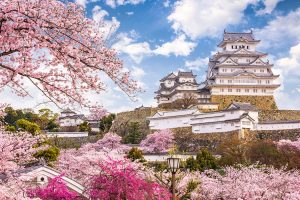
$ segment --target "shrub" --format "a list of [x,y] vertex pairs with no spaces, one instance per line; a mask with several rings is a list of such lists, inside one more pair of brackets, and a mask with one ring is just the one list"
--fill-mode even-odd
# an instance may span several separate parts
[[204,149],[200,151],[199,151],[196,156],[196,160],[194,157],[189,157],[186,161],[186,168],[192,171],[204,171],[208,169],[217,169],[218,167],[216,158],[208,151],[208,150]]
[[14,132],[16,131],[16,127],[11,125],[9,125],[5,127],[5,131]]
[[51,147],[44,149],[46,150],[41,150],[37,152],[33,155],[36,158],[44,158],[47,163],[51,162],[56,161],[59,155],[59,151],[60,152],[58,148],[54,146],[51,146]]
[[134,144],[139,144],[143,138],[142,139],[142,134],[140,130],[140,123],[138,122],[132,122],[129,124],[127,136],[126,134],[124,138],[124,143],[129,144],[127,143]]
[[36,123],[28,121],[29,120],[23,119],[19,119],[16,123],[17,127],[32,134],[32,135],[36,135],[40,132],[40,128]]
[[105,116],[101,118],[99,125],[100,131],[103,131],[101,132],[105,133],[109,131],[116,116],[115,114],[110,114],[107,116]]
[[84,132],[90,132],[91,131],[91,127],[89,126],[88,122],[85,121],[79,125],[79,131]]
[[134,147],[128,152],[127,157],[128,158],[132,161],[138,160],[136,161],[144,162],[145,160],[143,154],[143,152],[139,149],[135,147]]

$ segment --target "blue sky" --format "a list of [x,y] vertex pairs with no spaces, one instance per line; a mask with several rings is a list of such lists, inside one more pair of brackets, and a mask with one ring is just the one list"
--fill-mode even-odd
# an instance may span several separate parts
[[[197,76],[198,83],[204,81],[208,59],[212,53],[218,51],[217,44],[221,41],[224,28],[228,31],[248,31],[252,29],[257,39],[263,40],[257,50],[269,53],[269,59],[274,65],[274,72],[281,75],[281,88],[277,90],[275,96],[280,109],[300,109],[300,0],[177,0],[73,0],[86,8],[87,16],[96,20],[103,20],[108,25],[102,29],[106,34],[111,26],[115,27],[108,37],[108,45],[117,50],[124,61],[124,66],[131,71],[134,79],[138,81],[144,92],[137,95],[138,102],[133,102],[128,98],[106,79],[108,91],[100,96],[91,96],[92,101],[102,102],[103,106],[112,112],[127,110],[143,105],[147,106],[155,105],[154,91],[158,89],[159,79],[172,71],[183,70],[192,70]],[[10,96],[11,104],[18,107],[26,105],[33,105],[33,100],[36,104],[40,99],[25,98],[21,104],[15,103],[15,97]]]

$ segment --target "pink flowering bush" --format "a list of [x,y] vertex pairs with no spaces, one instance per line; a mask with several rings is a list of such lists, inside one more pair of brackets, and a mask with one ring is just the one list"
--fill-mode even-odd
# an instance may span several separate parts
[[245,199],[249,200],[264,199],[300,200],[300,176],[299,171],[289,171],[279,170],[272,168],[266,168],[244,167],[239,169],[231,167],[226,167],[222,175],[216,171],[212,170],[202,173],[200,181],[202,181],[198,188],[191,193],[192,199],[204,199],[208,200],[225,199]]
[[33,189],[29,189],[27,192],[27,195],[31,198],[39,198],[43,200],[73,200],[78,196],[77,193],[68,189],[66,184],[64,183],[62,179],[62,175],[59,176],[54,178],[50,180],[50,181],[45,188],[38,187]]
[[286,145],[294,147],[300,151],[300,139],[299,137],[296,141],[286,140],[281,140],[276,143],[277,145],[277,146],[281,147]]
[[142,173],[141,175],[135,164],[123,159],[124,160],[111,160],[100,163],[98,165],[101,170],[101,172],[93,177],[89,185],[87,192],[92,199],[111,200],[111,199],[118,200],[128,199],[133,200],[145,200],[149,199],[162,200],[166,200],[170,199],[170,195],[169,190],[156,183],[148,181],[144,179]]
[[147,135],[146,139],[142,141],[140,145],[142,150],[145,152],[150,153],[164,153],[168,151],[169,149],[173,147],[174,143],[174,137],[172,131],[168,129],[164,130],[157,131],[152,134]]

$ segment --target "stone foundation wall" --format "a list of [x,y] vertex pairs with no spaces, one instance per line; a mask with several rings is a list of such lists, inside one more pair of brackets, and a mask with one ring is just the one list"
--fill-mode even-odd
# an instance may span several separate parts
[[138,122],[140,123],[140,127],[143,132],[147,134],[151,131],[150,130],[148,126],[149,121],[145,118],[153,116],[156,112],[157,112],[158,108],[141,108],[143,109],[138,109],[131,111],[118,113],[110,129],[111,132],[114,132],[118,134],[119,135],[123,136],[127,130],[128,124],[131,122]]
[[256,106],[258,109],[263,110],[277,110],[277,106],[275,100],[273,96],[246,96],[240,95],[242,96],[232,95],[212,95],[211,98],[211,102],[215,103],[219,103],[219,110],[222,110],[226,108],[233,102],[245,102],[250,103]]
[[259,121],[269,121],[286,120],[300,120],[300,110],[260,110],[259,113]]

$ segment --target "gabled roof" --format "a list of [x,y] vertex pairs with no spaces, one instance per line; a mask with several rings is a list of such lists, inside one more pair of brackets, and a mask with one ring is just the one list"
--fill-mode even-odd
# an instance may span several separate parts
[[250,111],[248,110],[256,111],[258,110],[255,106],[249,103],[236,102],[232,102],[234,103],[230,104],[226,110],[246,110]]
[[77,114],[69,108],[68,108],[64,110],[60,113],[74,113]]
[[192,115],[198,112],[199,112],[199,110],[195,108],[193,109],[187,109],[172,111],[160,111],[156,113],[156,114],[151,117],[146,118],[148,119],[165,118],[170,117],[176,117],[188,115]]
[[243,32],[226,32],[224,29],[223,39],[219,45],[218,46],[220,47],[227,43],[228,42],[242,41],[253,42],[258,42],[261,40],[256,40],[253,35],[252,30],[250,31],[252,32],[241,33]]
[[197,76],[195,75],[194,75],[192,71],[188,72],[178,71],[178,77],[192,77],[193,78]]
[[159,81],[164,81],[170,79],[175,79],[176,77],[176,75],[172,72],[166,76]]

